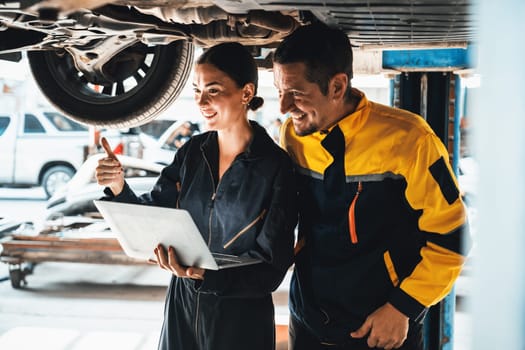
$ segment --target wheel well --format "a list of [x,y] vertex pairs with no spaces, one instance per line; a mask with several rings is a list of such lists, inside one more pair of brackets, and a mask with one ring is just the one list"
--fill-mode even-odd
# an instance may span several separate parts
[[75,167],[71,164],[67,162],[61,161],[53,161],[55,162],[50,162],[45,164],[40,171],[39,175],[38,182],[41,186],[43,178],[43,177],[47,170],[55,166],[64,166],[69,168],[75,172],[77,172],[76,171]]

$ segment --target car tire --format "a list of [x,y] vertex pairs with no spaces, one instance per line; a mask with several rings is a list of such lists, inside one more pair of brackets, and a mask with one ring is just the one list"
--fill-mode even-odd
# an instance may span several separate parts
[[[42,51],[28,52],[28,58],[33,76],[43,93],[53,105],[73,119],[81,123],[102,127],[126,128],[142,124],[153,119],[175,101],[184,87],[189,75],[193,61],[194,50],[193,44],[185,40],[180,40],[167,45],[147,46],[141,43],[136,44],[124,50],[109,61],[105,66],[111,73],[111,83],[105,75],[106,85],[94,85],[81,73],[76,69],[72,56],[66,52]],[[123,64],[132,61],[129,65]]]
[[58,189],[66,184],[73,176],[75,172],[72,168],[67,166],[61,165],[57,165],[49,168],[45,171],[42,177],[41,185],[46,193],[47,198],[50,198]]

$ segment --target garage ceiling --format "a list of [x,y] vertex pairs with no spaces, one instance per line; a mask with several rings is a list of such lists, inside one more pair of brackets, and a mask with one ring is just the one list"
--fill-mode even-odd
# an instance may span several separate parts
[[361,46],[369,45],[382,47],[387,46],[413,45],[442,46],[457,46],[469,42],[475,41],[476,23],[472,15],[472,1],[432,0],[405,0],[401,1],[391,0],[371,0],[369,1],[292,1],[288,2],[264,1],[259,2],[265,9],[289,7],[293,9],[310,11],[327,23],[340,27],[347,31],[354,45]]

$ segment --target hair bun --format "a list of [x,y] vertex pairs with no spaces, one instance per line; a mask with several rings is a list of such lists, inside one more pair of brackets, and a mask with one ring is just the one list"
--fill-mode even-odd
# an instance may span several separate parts
[[263,98],[258,96],[254,96],[248,104],[249,109],[253,111],[255,111],[261,107],[264,103],[264,99]]

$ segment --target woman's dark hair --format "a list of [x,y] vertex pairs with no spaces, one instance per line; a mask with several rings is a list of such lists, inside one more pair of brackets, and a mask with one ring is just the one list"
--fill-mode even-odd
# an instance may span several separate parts
[[345,33],[340,30],[329,27],[321,23],[316,23],[309,25],[300,27],[293,32],[283,40],[276,50],[273,57],[273,61],[280,64],[295,63],[304,63],[306,67],[306,79],[318,85],[322,93],[326,95],[328,91],[328,83],[333,76],[339,73],[346,73],[349,80],[348,87],[344,97],[349,101],[351,94],[351,86],[350,81],[353,75],[352,68],[353,61],[351,44]]
[[248,83],[253,83],[255,87],[254,96],[248,104],[249,108],[254,111],[263,105],[264,101],[262,97],[256,96],[258,85],[258,69],[252,54],[241,44],[234,42],[219,44],[205,50],[203,54],[197,59],[197,64],[210,64],[225,73],[236,82],[237,86],[241,88]]

